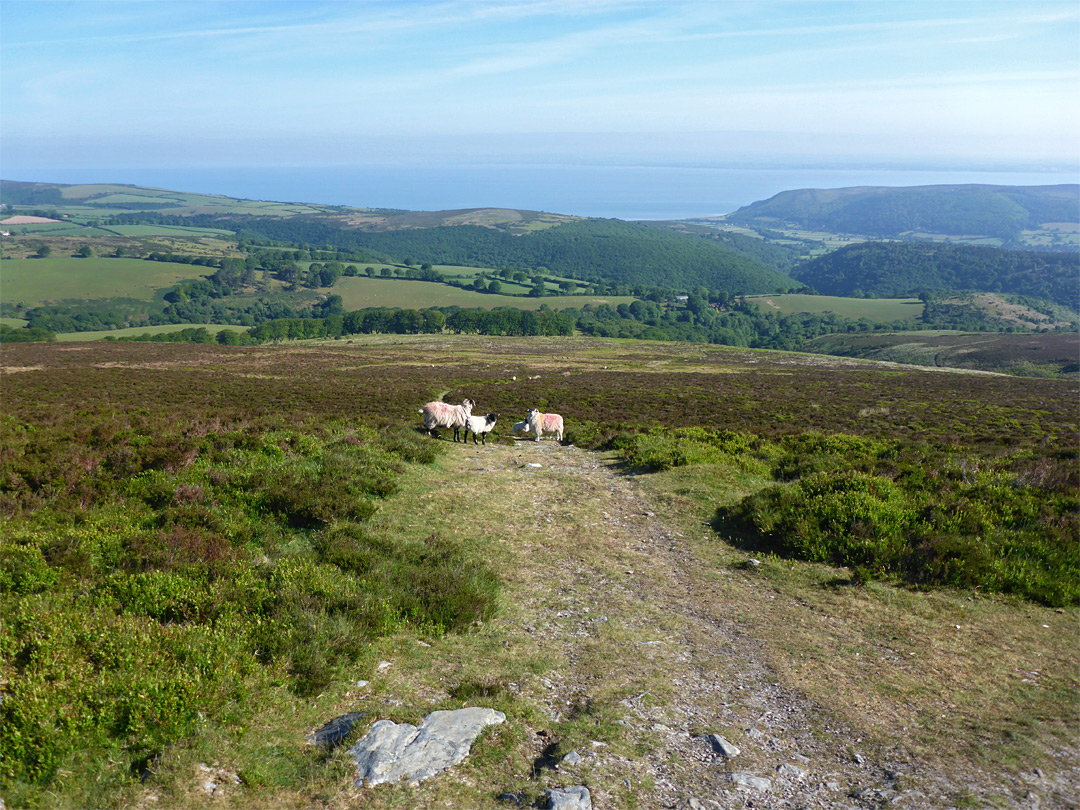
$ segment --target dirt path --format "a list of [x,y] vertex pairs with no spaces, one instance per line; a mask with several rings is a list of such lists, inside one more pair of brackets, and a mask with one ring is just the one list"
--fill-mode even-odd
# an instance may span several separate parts
[[[540,788],[589,784],[595,807],[736,807],[783,808],[892,806],[915,808],[946,807],[958,790],[943,774],[910,762],[882,761],[880,752],[865,750],[860,735],[782,683],[770,665],[766,645],[739,619],[738,601],[780,599],[747,569],[709,566],[701,550],[707,527],[699,526],[695,538],[685,520],[672,520],[671,505],[657,502],[635,477],[623,474],[603,455],[546,442],[452,450],[449,468],[508,498],[514,505],[496,517],[505,527],[509,557],[501,576],[508,581],[507,607],[500,619],[510,649],[524,644],[555,663],[542,677],[519,687],[524,698],[542,703],[554,727],[570,731],[537,733],[535,775]],[[621,745],[605,745],[593,738],[612,723],[621,725]],[[708,737],[716,733],[741,750],[725,758]],[[572,748],[582,761],[554,766]]]

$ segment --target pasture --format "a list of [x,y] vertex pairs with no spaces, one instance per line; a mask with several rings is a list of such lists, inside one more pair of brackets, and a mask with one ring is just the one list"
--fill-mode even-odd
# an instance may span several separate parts
[[888,323],[905,320],[916,321],[922,316],[924,304],[916,298],[894,299],[873,299],[795,294],[748,297],[749,301],[755,302],[763,311],[786,315],[802,313],[823,314],[830,312],[845,318],[856,319],[864,318],[873,323]]
[[198,278],[207,273],[207,268],[193,265],[165,262],[153,262],[136,259],[96,257],[85,258],[63,257],[50,257],[39,259],[6,259],[3,264],[3,274],[0,280],[0,297],[6,302],[21,303],[31,307],[66,301],[120,298],[151,302],[157,292],[186,279]]
[[211,324],[170,324],[125,328],[112,330],[59,333],[55,336],[57,341],[70,343],[95,341],[107,338],[135,337],[147,334],[153,335],[164,334],[186,330],[202,328],[214,335],[223,330],[246,331],[247,327],[231,325]]
[[180,238],[221,237],[232,239],[233,234],[230,230],[149,224],[140,224],[138,225],[115,225],[101,226],[101,230],[125,237],[140,237],[171,236]]
[[396,279],[357,277],[341,277],[333,288],[333,293],[341,296],[344,308],[348,311],[371,307],[391,307],[420,309],[430,307],[451,306],[491,309],[502,307],[535,310],[544,305],[554,309],[606,303],[614,307],[621,303],[632,303],[635,299],[629,296],[563,296],[551,295],[535,298],[490,294],[456,288],[441,283]]

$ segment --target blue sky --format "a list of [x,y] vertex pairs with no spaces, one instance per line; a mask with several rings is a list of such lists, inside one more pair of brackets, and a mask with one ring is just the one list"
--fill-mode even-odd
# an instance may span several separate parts
[[55,166],[353,165],[378,162],[583,161],[703,165],[747,161],[800,164],[868,161],[942,165],[1055,165],[1076,168],[1080,146],[1080,3],[1033,0],[788,2],[704,0],[370,0],[246,2],[3,0],[0,34],[0,172]]

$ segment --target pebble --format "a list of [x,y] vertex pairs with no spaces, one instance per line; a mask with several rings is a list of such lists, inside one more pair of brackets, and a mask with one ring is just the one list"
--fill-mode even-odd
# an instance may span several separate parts
[[778,766],[777,769],[778,774],[784,777],[796,779],[802,779],[806,773],[803,769],[791,764],[785,763]]
[[719,754],[726,759],[729,759],[739,755],[740,749],[718,734],[710,734],[707,738],[715,752]]
[[574,766],[580,764],[582,761],[582,756],[575,750],[573,750],[561,759],[560,765]]

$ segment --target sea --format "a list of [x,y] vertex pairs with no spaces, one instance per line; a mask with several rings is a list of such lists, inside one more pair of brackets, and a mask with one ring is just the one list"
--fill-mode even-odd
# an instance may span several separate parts
[[674,220],[723,215],[788,189],[866,186],[910,186],[943,184],[1050,185],[1080,182],[1078,169],[996,170],[728,166],[665,166],[552,164],[481,164],[473,165],[388,165],[220,168],[53,168],[25,173],[4,173],[4,179],[74,184],[93,183],[122,183],[248,199],[428,211],[494,207],[627,220]]

